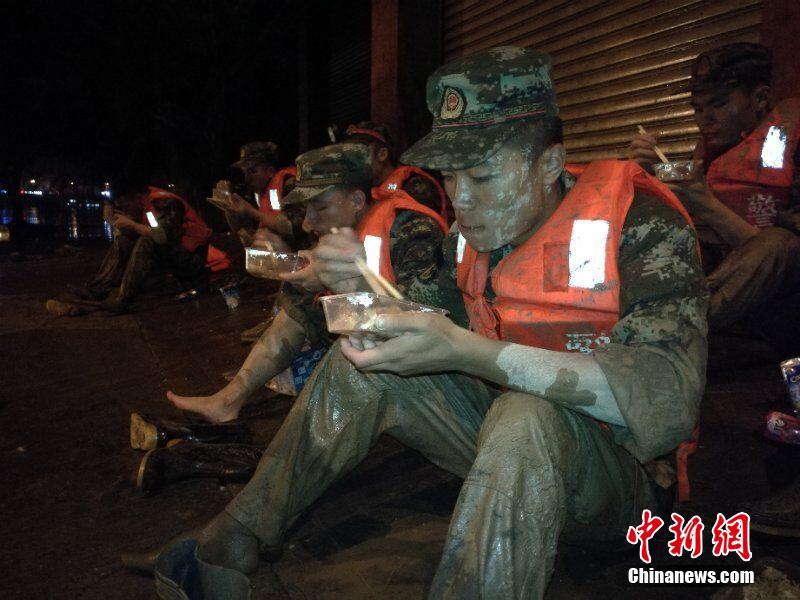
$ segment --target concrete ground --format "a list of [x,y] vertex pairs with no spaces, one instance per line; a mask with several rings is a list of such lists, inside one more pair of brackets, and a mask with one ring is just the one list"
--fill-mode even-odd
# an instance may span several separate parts
[[[120,552],[146,550],[183,531],[205,522],[223,507],[240,487],[207,480],[178,483],[149,498],[135,495],[129,477],[142,455],[129,448],[128,426],[130,411],[178,417],[163,395],[169,388],[179,393],[211,393],[224,384],[223,374],[238,367],[249,349],[239,342],[239,333],[267,315],[271,285],[250,279],[237,312],[230,312],[217,292],[182,305],[170,295],[148,299],[131,315],[58,318],[46,314],[43,303],[71,282],[85,282],[99,263],[99,250],[83,250],[59,255],[26,256],[16,262],[0,255],[0,471],[3,481],[0,491],[0,598],[154,598],[153,581],[123,571],[119,559]],[[434,467],[418,455],[386,437],[363,464],[316,502],[290,533],[285,554],[277,564],[264,564],[253,580],[257,598],[422,598],[433,575],[459,488],[458,479]],[[701,446],[690,465],[694,499],[681,512],[704,516],[708,534],[717,511],[732,515],[741,501],[756,498],[781,485],[797,473],[798,451],[763,442],[758,432],[769,409],[789,410],[776,364],[738,370],[711,378],[703,407]],[[562,548],[547,598],[705,598],[717,590],[712,587],[635,587],[625,584],[626,569],[640,565],[634,548],[621,541],[619,546],[592,549]],[[251,412],[266,438],[273,434],[292,402],[288,397],[272,397],[266,391]],[[800,563],[797,540],[784,541],[753,535],[754,563],[774,556]],[[666,558],[666,537],[652,542],[657,565],[714,565],[707,536],[705,554],[695,562]],[[734,558],[727,561],[735,568],[750,568]]]

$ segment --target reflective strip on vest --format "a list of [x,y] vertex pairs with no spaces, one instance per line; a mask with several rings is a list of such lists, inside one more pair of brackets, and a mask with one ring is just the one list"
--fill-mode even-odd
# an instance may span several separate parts
[[261,198],[260,194],[256,193],[254,193],[254,195],[257,207],[260,208],[261,206]]
[[462,262],[466,246],[466,240],[463,235],[459,232],[457,243],[456,256],[456,260],[458,264],[461,264]]
[[583,220],[579,219],[574,221],[569,245],[569,287],[592,289],[605,281],[605,270],[606,248],[610,225],[608,221],[602,220]]
[[366,235],[364,239],[364,244],[366,255],[366,262],[368,267],[375,273],[380,273],[381,251],[382,240],[380,237],[372,235]]
[[780,126],[773,125],[769,129],[762,146],[761,157],[762,166],[766,168],[782,169],[784,164],[784,158],[787,142],[787,132]]
[[278,196],[278,191],[275,189],[269,189],[269,198],[271,207],[273,210],[280,211],[281,207]]

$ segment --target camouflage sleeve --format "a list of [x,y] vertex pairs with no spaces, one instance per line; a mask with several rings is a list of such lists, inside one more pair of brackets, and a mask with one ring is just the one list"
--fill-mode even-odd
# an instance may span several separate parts
[[444,235],[440,228],[432,218],[413,211],[398,211],[390,231],[390,257],[397,285],[403,291],[407,290],[417,281],[423,284],[435,279],[441,263],[441,246]]
[[331,343],[332,338],[328,332],[323,310],[321,304],[316,301],[316,295],[283,283],[276,299],[276,306],[284,311],[291,318],[303,327],[306,337],[314,347],[323,343]]
[[441,200],[437,188],[428,178],[417,175],[412,175],[406,179],[403,185],[403,190],[410,196],[418,202],[438,213],[441,211]]
[[406,290],[406,297],[413,301],[448,310],[450,318],[458,325],[466,328],[468,324],[462,295],[457,286],[456,265],[456,254],[458,233],[446,236],[440,248],[440,264],[435,277],[423,281],[419,279],[415,280]]
[[667,453],[689,438],[695,425],[705,382],[708,295],[697,249],[695,231],[679,214],[654,197],[637,195],[624,225],[619,258],[620,284],[620,319],[613,330],[611,343],[594,353],[607,378],[627,427],[615,429],[616,439],[643,462]]

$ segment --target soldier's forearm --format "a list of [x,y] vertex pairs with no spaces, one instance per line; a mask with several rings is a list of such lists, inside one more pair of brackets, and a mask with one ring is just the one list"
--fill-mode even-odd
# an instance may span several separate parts
[[723,241],[733,247],[739,246],[758,233],[758,230],[716,198],[705,186],[673,186],[672,189],[692,214],[713,230]]
[[282,310],[276,316],[273,322],[254,345],[235,378],[229,383],[228,388],[234,395],[245,398],[264,385],[272,378],[288,367],[301,350],[305,337],[304,328]]
[[535,395],[605,422],[623,426],[625,423],[605,375],[593,356],[587,354],[556,352],[528,346],[491,340],[469,332],[470,339],[459,345],[467,355],[465,370],[469,373],[515,390]]

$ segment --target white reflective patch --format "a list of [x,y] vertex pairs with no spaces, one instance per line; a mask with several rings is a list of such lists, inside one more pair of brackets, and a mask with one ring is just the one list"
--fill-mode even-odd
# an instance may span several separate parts
[[762,147],[761,158],[762,166],[766,168],[772,168],[779,169],[783,168],[785,151],[787,142],[787,135],[781,126],[770,126]]
[[256,193],[254,194],[257,207],[260,208],[261,204],[261,199],[260,194]]
[[158,223],[156,218],[153,213],[154,212],[148,211],[146,213],[146,217],[150,226],[153,227],[158,227]]
[[387,185],[387,189],[390,191],[396,191],[398,186],[397,183],[391,183]]
[[380,263],[382,239],[379,236],[367,235],[364,240],[364,244],[366,255],[366,261],[367,265],[373,272],[378,273],[380,272]]
[[569,286],[573,287],[590,289],[604,282],[605,276],[605,261],[606,247],[610,225],[608,221],[600,220],[574,220],[569,247]]
[[458,264],[462,263],[464,253],[466,244],[466,240],[461,233],[459,233],[457,242],[457,246],[456,259]]
[[278,193],[276,189],[270,189],[269,192],[270,205],[273,210],[280,210],[281,208],[278,196]]

